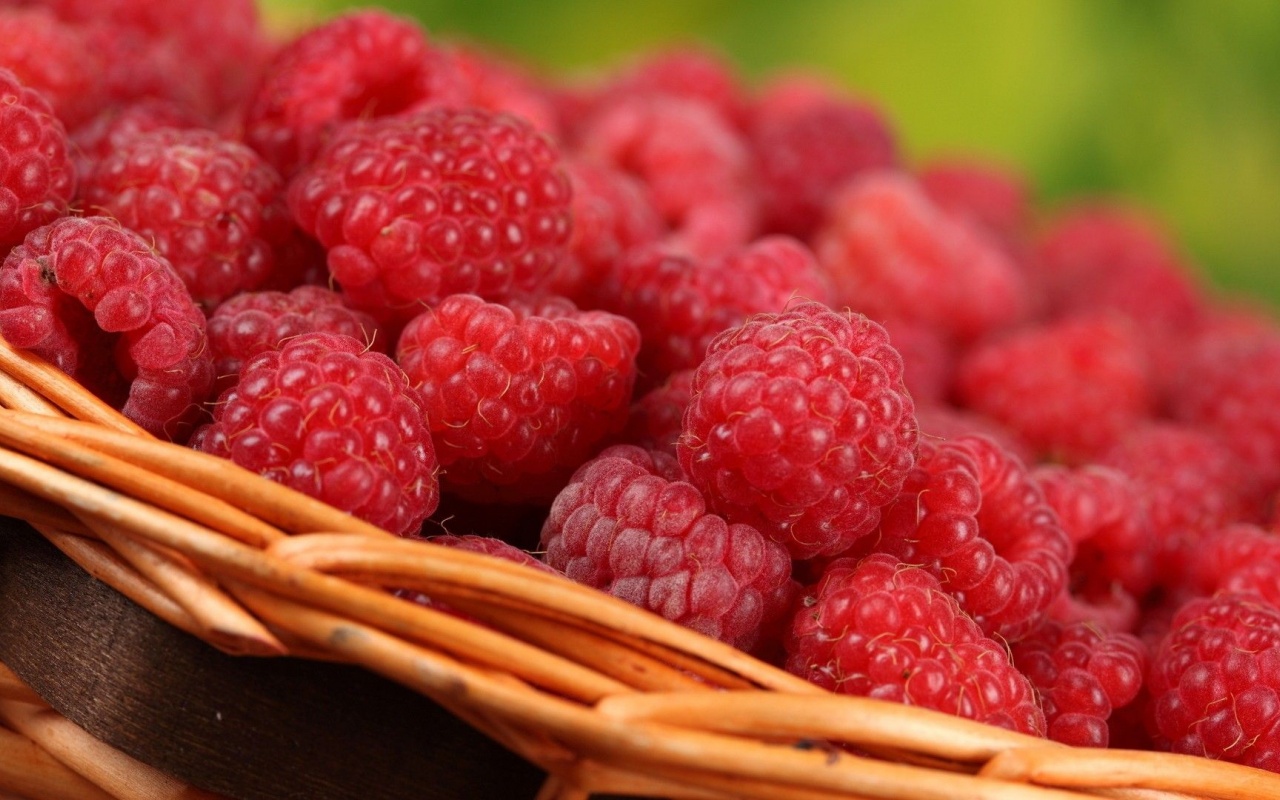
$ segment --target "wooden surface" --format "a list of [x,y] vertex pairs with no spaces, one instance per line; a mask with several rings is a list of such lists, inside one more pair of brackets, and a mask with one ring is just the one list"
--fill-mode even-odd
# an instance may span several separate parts
[[0,657],[53,707],[103,741],[196,786],[243,800],[286,798],[331,798],[451,800],[457,798],[533,799],[543,776],[535,769],[419,695],[358,668],[292,659],[232,658],[163,623],[82,571],[25,524],[0,516]]

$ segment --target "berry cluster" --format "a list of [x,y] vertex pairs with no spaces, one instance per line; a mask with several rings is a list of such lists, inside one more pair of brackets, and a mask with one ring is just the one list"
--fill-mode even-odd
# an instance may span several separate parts
[[418,22],[377,9],[355,10],[289,33],[264,28],[252,0],[184,5],[177,0],[27,0],[0,4],[0,337],[51,361],[152,433],[217,454],[390,530],[560,573],[771,660],[829,689],[916,704],[1073,744],[1139,743],[1280,770],[1280,322],[1207,293],[1173,238],[1138,210],[1099,200],[1043,210],[1018,170],[979,157],[913,162],[892,124],[873,103],[810,77],[771,78],[753,87],[724,59],[692,47],[650,53],[586,81],[559,81],[472,45],[436,40]]

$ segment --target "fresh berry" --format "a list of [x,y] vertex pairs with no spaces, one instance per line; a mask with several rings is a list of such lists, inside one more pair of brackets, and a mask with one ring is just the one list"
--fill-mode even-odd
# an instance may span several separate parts
[[760,314],[714,338],[695,374],[693,393],[676,453],[691,482],[705,493],[713,510],[734,522],[746,522],[787,547],[795,559],[838,554],[877,526],[881,507],[896,497],[917,455],[917,429],[913,401],[903,385],[903,364],[883,327],[858,314],[836,312],[817,302],[802,302],[779,314]]
[[242,292],[223,303],[208,317],[208,336],[219,387],[217,395],[237,382],[242,365],[256,355],[279,347],[289,340],[304,333],[321,332],[346,335],[361,341],[374,350],[386,353],[387,343],[377,336],[377,327],[372,317],[348,307],[340,294],[319,286],[301,286],[287,293],[274,291]]
[[735,128],[741,126],[748,104],[748,91],[733,65],[719,54],[704,47],[687,46],[649,52],[628,65],[604,84],[600,93],[608,97],[623,95],[665,95],[695,102],[710,109]]
[[902,173],[879,171],[865,174],[842,186],[829,203],[826,221],[814,235],[814,251],[835,286],[837,301],[874,317],[889,317],[926,325],[957,341],[968,342],[1022,320],[1029,308],[1029,291],[1021,272],[1004,251],[966,219],[949,214],[933,203],[916,181]]
[[859,546],[890,554],[903,562],[921,566],[940,580],[940,584],[987,633],[1012,641],[1034,629],[1043,619],[1051,603],[1065,590],[1072,546],[1058,518],[1022,463],[994,442],[980,437],[965,437],[943,442],[921,441],[919,459],[908,474],[899,496],[883,509],[878,530]]
[[746,524],[731,524],[710,511],[698,489],[683,480],[674,458],[623,445],[610,448],[582,466],[555,500],[543,530],[542,541],[547,563],[572,579],[619,597],[685,626],[748,650],[760,642],[762,631],[782,615],[794,591],[786,551]]
[[1173,617],[1171,629],[1154,653],[1147,677],[1151,699],[1150,722],[1156,745],[1174,752],[1208,757],[1280,772],[1280,611],[1250,595],[1223,594],[1187,602]]
[[1047,723],[1046,734],[1049,739],[1071,745],[1085,747],[1106,747],[1109,743],[1108,721],[1113,711],[1134,701],[1142,688],[1148,655],[1146,647],[1137,637],[1126,633],[1103,632],[1086,623],[1063,624],[1048,620],[1028,636],[1010,645],[1014,665],[1031,681],[1039,696]]
[[1024,179],[1009,167],[970,157],[955,157],[935,160],[923,166],[918,173],[918,180],[931,200],[948,213],[968,219],[1003,243],[1012,245],[1021,241],[1028,230],[1032,210],[1028,187]]
[[29,232],[66,214],[76,189],[76,177],[69,155],[68,137],[64,125],[54,114],[47,100],[37,91],[23,85],[12,72],[0,66],[0,253],[21,242]]
[[1025,463],[1033,463],[1036,459],[1034,453],[1028,444],[1001,423],[978,412],[948,404],[926,401],[917,403],[916,410],[921,440],[944,441],[974,435],[982,436],[995,442]]
[[110,107],[73,131],[71,137],[73,148],[72,155],[80,182],[88,179],[98,163],[115,153],[136,136],[167,128],[189,129],[205,127],[195,116],[173,101],[154,98],[144,98],[136,102]]
[[973,347],[956,365],[956,395],[963,405],[1001,422],[1047,459],[1081,463],[1096,457],[1155,411],[1155,394],[1149,364],[1140,334],[1126,319],[1116,314],[1075,317],[1027,327]]
[[1252,594],[1280,609],[1280,534],[1249,523],[1233,523],[1203,536],[1188,576],[1189,588],[1206,596],[1222,592],[1238,594]]
[[530,553],[495,537],[482,536],[469,534],[461,535],[444,534],[431,537],[427,540],[434,544],[473,553],[479,553],[503,560],[533,568],[538,571],[555,574],[561,573]]
[[439,501],[435,455],[420,396],[400,369],[387,355],[367,351],[365,341],[339,334],[306,333],[289,340],[282,347],[262,353],[244,364],[237,386],[223,395],[213,412],[213,421],[197,430],[192,443],[199,450],[228,458],[237,464],[399,535],[416,534]]
[[471,499],[550,502],[576,468],[625,425],[635,378],[635,358],[640,339],[634,325],[624,318],[602,311],[580,311],[564,298],[488,303],[474,295],[453,295],[408,323],[397,344],[397,360],[424,396],[424,408],[441,465],[444,488]]
[[81,188],[86,205],[111,214],[152,241],[156,249],[170,261],[189,288],[194,299],[209,309],[236,293],[261,287],[277,269],[290,269],[278,263],[291,252],[292,241],[299,236],[284,200],[282,179],[250,148],[207,130],[166,128],[128,138],[119,149],[99,162]]
[[861,559],[839,559],[828,565],[816,586],[807,589],[786,637],[787,669],[824,688],[841,693],[883,699],[932,709],[1029,734],[1044,735],[1046,722],[1030,682],[1014,668],[1003,645],[986,636],[928,571],[904,564],[884,553]]
[[503,112],[525,119],[537,129],[553,137],[559,134],[559,122],[557,112],[548,90],[523,65],[515,63],[494,53],[469,45],[453,44],[446,53],[457,78],[463,85],[468,105],[497,112]]
[[330,272],[356,306],[401,324],[450,294],[473,293],[493,301],[540,288],[567,254],[570,226],[570,185],[555,145],[519,118],[478,110],[444,108],[350,124],[334,135],[312,164],[291,183],[288,203],[301,227],[327,247]]
[[918,404],[929,403],[942,404],[947,402],[951,394],[957,357],[957,349],[950,339],[934,327],[916,322],[893,318],[879,319],[889,333],[895,347],[902,356],[905,365],[904,380],[908,389]]
[[693,395],[694,369],[685,369],[673,373],[660,385],[643,394],[633,403],[623,438],[626,442],[650,450],[660,451],[675,456],[676,445],[683,430],[683,417]]
[[96,115],[108,101],[101,78],[102,67],[101,54],[92,49],[85,31],[61,20],[48,8],[0,7],[0,66],[13,72],[24,85],[41,92],[59,119],[71,130]]
[[207,347],[205,319],[171,265],[139,235],[107,217],[64,217],[29,234],[23,243],[11,250],[0,269],[0,334],[13,346],[29,350],[55,364],[153,434],[183,441],[213,382],[212,356]]

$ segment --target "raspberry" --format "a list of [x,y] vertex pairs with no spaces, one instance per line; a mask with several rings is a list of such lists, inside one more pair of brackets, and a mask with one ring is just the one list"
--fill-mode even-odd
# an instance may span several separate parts
[[71,136],[73,147],[72,155],[77,175],[82,182],[88,179],[98,163],[115,153],[136,136],[168,128],[199,128],[203,126],[195,116],[173,101],[154,98],[145,98],[134,102],[109,108],[75,130]]
[[908,389],[917,403],[945,403],[951,392],[957,356],[955,345],[938,330],[930,326],[898,319],[881,319],[881,323],[888,331],[895,347],[903,357],[905,366],[904,379]]
[[1027,231],[1031,217],[1029,190],[1023,177],[1010,168],[973,157],[954,157],[935,160],[919,168],[918,179],[925,192],[936,205],[950,214],[966,218],[1006,245],[1013,245],[1021,241]]
[[1082,587],[1075,587],[1059,596],[1048,608],[1048,618],[1063,624],[1085,623],[1101,630],[1123,632],[1137,632],[1144,612],[1137,598],[1117,583],[1102,585],[1091,583]]
[[81,29],[63,22],[47,8],[0,8],[0,65],[12,71],[24,85],[41,92],[63,124],[72,129],[92,118],[108,101],[100,76],[103,67],[100,54],[91,47],[87,36]]
[[1248,595],[1225,594],[1187,602],[1173,617],[1171,629],[1155,651],[1148,674],[1148,686],[1151,696],[1150,725],[1157,746],[1178,753],[1198,755],[1280,772],[1280,611]]
[[468,552],[479,553],[526,566],[542,572],[557,574],[561,573],[533,555],[500,539],[492,537],[475,535],[445,535],[432,536],[428,539],[431,543]]
[[319,286],[301,286],[287,293],[275,291],[243,292],[222,303],[208,318],[208,335],[219,387],[218,393],[236,384],[243,363],[263,352],[278,348],[291,338],[310,332],[341,334],[360,340],[372,349],[385,353],[388,345],[377,334],[376,324],[368,314],[348,308],[340,294]]
[[860,560],[839,558],[826,567],[817,585],[808,589],[786,635],[787,669],[824,688],[841,693],[883,699],[923,707],[1034,735],[1044,735],[1045,720],[1031,684],[1014,668],[1003,646],[985,635],[940,586],[936,578],[921,568],[904,565],[885,553]]
[[198,302],[210,309],[237,292],[259,288],[277,269],[297,234],[284,201],[282,182],[278,174],[245,145],[225,139],[209,130],[165,128],[129,138],[119,149],[99,162],[81,189],[86,203],[109,213],[154,242],[155,248],[171,262]]
[[624,445],[608,448],[579,469],[553,503],[541,535],[547,563],[574,580],[612,594],[684,626],[747,650],[761,642],[762,631],[783,614],[794,591],[786,551],[746,524],[731,524],[708,510],[700,492],[681,477],[678,465],[669,457]]
[[609,97],[624,95],[663,95],[695,102],[713,111],[734,128],[741,127],[748,107],[747,91],[734,66],[717,53],[699,46],[685,46],[650,52],[628,66],[606,83],[599,94]]
[[139,235],[107,217],[62,218],[29,234],[23,244],[12,249],[0,268],[0,333],[12,346],[27,349],[52,362],[151,433],[177,440],[183,439],[213,384],[212,358],[206,345],[206,321],[172,267]]
[[715,511],[733,522],[746,522],[787,547],[794,559],[839,553],[877,526],[881,507],[896,497],[914,461],[917,449],[917,429],[913,402],[902,383],[902,362],[882,326],[851,312],[838,313],[819,303],[805,301],[779,314],[760,314],[714,338],[695,374],[693,393],[676,453],[691,482],[703,491]]
[[299,335],[277,349],[262,353],[244,364],[237,387],[224,394],[213,413],[213,421],[197,430],[192,443],[197,449],[229,459],[239,465],[327,503],[398,535],[415,534],[439,502],[435,455],[420,396],[392,360],[385,355],[366,351],[365,342],[343,335],[318,332]]
[[22,241],[29,232],[66,214],[76,188],[76,177],[68,153],[68,138],[64,125],[53,113],[47,100],[38,92],[23,85],[11,71],[0,67],[0,251],[5,251]]
[[649,450],[660,451],[672,456],[676,456],[676,444],[683,430],[683,417],[693,395],[694,369],[685,369],[671,374],[664,383],[645,393],[632,404],[626,430],[623,437],[626,442]]
[[888,553],[903,562],[919,565],[938,578],[942,589],[954,595],[961,606],[988,634],[1012,641],[1032,630],[1044,617],[1051,603],[1066,589],[1071,546],[1059,520],[1022,463],[994,442],[980,437],[964,437],[945,442],[922,441],[918,460],[907,476],[900,495],[883,509],[878,531],[864,542],[874,551]]
[[767,86],[753,107],[747,137],[762,186],[766,229],[809,239],[824,217],[835,191],[851,179],[866,172],[896,167],[900,162],[896,138],[882,114],[866,102],[840,96],[831,91],[784,79]]
[[445,54],[428,43],[425,31],[414,21],[373,9],[350,11],[311,28],[280,49],[266,67],[260,84],[247,102],[244,113],[244,140],[287,179],[313,159],[327,138],[345,122],[401,114],[430,104],[460,102],[466,98],[465,87]]
[[993,441],[1025,463],[1034,462],[1034,454],[1028,445],[1001,423],[977,412],[947,404],[927,402],[917,403],[916,411],[922,441],[928,439],[943,441],[976,434]]
[[560,130],[556,109],[548,93],[532,75],[528,74],[524,68],[494,54],[471,46],[454,44],[447,52],[449,60],[469,99],[467,105],[494,111],[508,113],[525,119],[537,129],[555,137]]
[[673,372],[699,365],[712,339],[724,330],[742,323],[754,313],[783,311],[794,298],[826,303],[830,292],[809,249],[790,237],[775,236],[762,239],[718,257],[700,260],[659,245],[637,249],[616,263],[596,290],[596,299],[601,307],[628,317],[639,327],[643,341],[638,363],[645,386],[655,386]]
[[1193,590],[1206,595],[1222,592],[1237,594],[1250,594],[1280,609],[1280,537],[1274,532],[1249,523],[1234,523],[1205,535],[1196,551],[1196,559],[1192,562],[1188,582]]
[[425,410],[440,461],[445,488],[475,501],[550,502],[578,466],[607,438],[619,432],[625,424],[635,378],[634,358],[639,347],[639,334],[629,320],[601,311],[581,311],[562,297],[510,302],[507,306],[486,302],[472,294],[450,296],[408,323],[397,345],[397,359],[425,399]]
[[1074,317],[1028,327],[973,347],[956,365],[956,395],[963,404],[1003,423],[1044,457],[1076,463],[1086,462],[1108,448],[1123,434],[1154,413],[1155,401],[1150,366],[1139,332],[1124,318],[1112,314]]
[[904,174],[882,171],[865,174],[844,185],[829,202],[826,221],[814,235],[814,251],[835,286],[837,300],[871,316],[895,318],[929,326],[958,341],[968,342],[1019,321],[1027,313],[1030,293],[1020,272],[1008,256],[965,219],[948,214],[934,204],[915,181]]
[[451,294],[474,293],[492,301],[541,287],[567,254],[570,225],[570,187],[555,146],[521,119],[484,111],[441,109],[350,124],[336,134],[312,164],[291,183],[288,203],[302,228],[327,247],[330,272],[357,307],[402,323]]
[[1102,632],[1087,623],[1063,624],[1047,621],[1030,635],[1012,644],[1011,653],[1015,665],[1033,684],[1040,698],[1047,724],[1046,734],[1049,739],[1071,745],[1086,747],[1107,747],[1109,743],[1108,721],[1113,711],[1133,702],[1142,687],[1146,668],[1147,648],[1137,637],[1126,633]]

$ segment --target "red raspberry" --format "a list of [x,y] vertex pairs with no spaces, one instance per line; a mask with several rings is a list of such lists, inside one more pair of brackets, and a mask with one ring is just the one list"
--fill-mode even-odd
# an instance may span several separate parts
[[448,58],[469,99],[467,105],[497,112],[503,112],[523,118],[539,130],[556,138],[559,132],[559,122],[556,109],[549,92],[524,67],[492,53],[467,45],[452,44],[447,53]]
[[1143,610],[1137,598],[1116,582],[1106,585],[1090,584],[1064,592],[1052,603],[1048,610],[1049,619],[1065,624],[1085,623],[1104,631],[1137,632],[1142,622]]
[[53,113],[46,99],[38,92],[23,85],[12,72],[0,67],[0,251],[6,252],[21,241],[29,232],[66,214],[76,188],[76,177],[68,153],[68,138],[64,125]]
[[213,421],[197,430],[192,443],[197,449],[229,459],[237,464],[399,535],[415,534],[439,502],[437,464],[421,398],[400,369],[386,355],[367,351],[364,341],[338,334],[308,333],[293,338],[278,349],[266,351],[244,364],[237,387],[225,393],[213,410]]
[[1187,602],[1173,617],[1171,630],[1155,651],[1147,677],[1151,700],[1150,725],[1157,746],[1174,752],[1208,757],[1280,772],[1280,611],[1250,595],[1225,594]]
[[918,461],[908,474],[899,496],[882,510],[879,530],[864,542],[872,551],[888,553],[904,563],[919,565],[938,578],[942,589],[954,595],[961,606],[988,634],[1012,640],[1026,634],[1042,621],[1050,605],[1067,587],[1067,566],[1071,557],[1071,544],[1056,515],[1022,463],[994,442],[980,437],[964,437],[945,442],[922,441]]
[[939,404],[946,402],[951,393],[957,356],[957,349],[952,341],[935,328],[916,322],[897,319],[881,319],[881,323],[889,333],[895,347],[903,357],[905,368],[904,379],[908,389],[918,404],[928,403]]
[[602,311],[580,311],[565,299],[548,297],[535,301],[510,301],[507,306],[489,303],[472,294],[450,296],[408,323],[397,344],[397,359],[425,399],[425,409],[448,490],[477,501],[550,502],[572,474],[606,439],[619,432],[625,424],[635,378],[635,360],[640,335],[628,320]]
[[663,452],[671,456],[676,456],[676,444],[683,430],[683,416],[693,396],[694,369],[685,369],[671,374],[664,383],[645,393],[633,403],[623,439],[628,443],[650,450]]
[[1030,193],[1024,178],[1009,167],[970,157],[954,157],[935,160],[921,167],[917,179],[931,200],[948,213],[968,219],[1006,245],[1013,245],[1021,241],[1028,229],[1031,217]]
[[1104,632],[1087,623],[1063,624],[1048,620],[1028,636],[1010,645],[1014,665],[1031,681],[1039,695],[1047,723],[1046,734],[1049,739],[1074,746],[1106,748],[1110,742],[1108,721],[1114,711],[1133,702],[1142,688],[1148,654],[1146,646],[1135,636],[1126,633]]
[[918,402],[916,410],[920,431],[921,440],[929,439],[943,441],[971,435],[978,435],[992,440],[1025,463],[1034,462],[1034,454],[1028,445],[1001,423],[977,412],[947,404],[927,402]]
[[695,374],[693,393],[676,453],[691,482],[705,493],[713,509],[733,522],[746,522],[787,547],[795,559],[840,553],[877,526],[881,507],[896,497],[914,462],[917,449],[917,428],[913,402],[902,383],[902,362],[881,326],[853,312],[838,313],[819,303],[805,302],[778,314],[760,314],[716,337]]
[[0,8],[0,65],[12,71],[24,85],[41,92],[63,124],[73,129],[93,117],[108,100],[100,76],[103,66],[101,55],[91,47],[86,33],[78,27],[65,23],[47,8]]
[[742,125],[748,107],[747,90],[734,65],[720,54],[699,46],[693,45],[650,52],[626,67],[603,86],[599,94],[609,98],[621,95],[663,95],[695,102],[713,111],[735,128]]
[[1003,423],[1043,457],[1080,463],[1094,458],[1154,411],[1155,401],[1150,366],[1139,332],[1124,318],[1113,314],[1069,318],[1025,328],[973,347],[956,366],[955,390],[961,403]]
[[743,322],[754,313],[783,311],[796,298],[824,303],[830,299],[829,289],[809,249],[790,237],[775,236],[761,239],[716,258],[700,259],[676,253],[661,245],[636,249],[616,263],[596,289],[596,300],[600,307],[628,317],[640,328],[643,342],[638,364],[645,386],[657,385],[674,371],[698,366],[714,336]]
[[883,115],[870,104],[795,80],[781,79],[766,87],[752,109],[748,132],[749,144],[761,180],[766,229],[808,239],[819,226],[837,189],[856,176],[869,171],[892,168],[900,164],[896,138]]
[[814,235],[814,251],[835,286],[837,300],[869,315],[912,321],[932,327],[949,337],[966,342],[1018,322],[1028,312],[1029,292],[1020,271],[1008,256],[967,220],[947,213],[930,201],[916,181],[905,175],[888,171],[868,173],[844,185],[830,201],[826,221]]
[[790,579],[790,563],[785,550],[746,524],[731,524],[708,510],[703,497],[695,487],[683,480],[674,458],[623,445],[609,448],[581,467],[553,504],[541,535],[547,563],[576,581],[605,591],[675,622],[746,650],[761,642],[762,631],[783,614],[795,589]]
[[560,572],[533,555],[498,538],[475,535],[446,535],[431,536],[428,541],[435,544],[468,552],[478,553],[530,567],[538,571],[553,574],[561,574]]
[[1205,595],[1226,592],[1237,594],[1250,594],[1280,609],[1280,537],[1274,532],[1249,523],[1234,523],[1203,536],[1191,566],[1188,582],[1192,590]]
[[466,89],[446,54],[429,44],[425,32],[417,22],[374,9],[353,10],[313,27],[281,48],[266,67],[261,81],[244,110],[244,139],[287,179],[313,159],[325,141],[342,123],[400,114],[434,103],[456,103],[466,99]]
[[824,688],[841,693],[889,700],[932,709],[1029,734],[1044,735],[1045,720],[1030,682],[1013,667],[1003,645],[987,637],[926,570],[902,564],[885,553],[861,559],[836,559],[825,569],[817,585],[807,590],[785,639],[788,670]]
[[222,303],[208,318],[208,335],[219,387],[218,393],[236,384],[243,364],[260,353],[279,348],[287,341],[304,333],[317,332],[346,335],[364,342],[368,348],[386,353],[385,337],[378,337],[376,324],[371,316],[348,307],[340,294],[319,286],[301,286],[287,293],[275,291],[243,292]]
[[313,162],[289,187],[288,202],[302,228],[328,248],[329,270],[357,307],[402,323],[451,294],[474,293],[492,301],[541,287],[567,254],[570,225],[570,186],[555,146],[521,119],[478,110],[442,109],[351,124],[337,133]]
[[98,163],[115,153],[136,136],[168,128],[197,128],[204,127],[196,117],[173,101],[154,98],[145,98],[134,102],[109,108],[75,130],[71,136],[73,146],[72,157],[76,165],[76,174],[82,182],[88,179]]
[[261,287],[277,269],[289,269],[279,264],[298,235],[285,204],[281,177],[247,146],[223,138],[209,130],[165,128],[132,137],[99,163],[81,188],[85,202],[114,216],[153,241],[155,248],[171,262],[198,302],[209,309],[238,292]]
[[213,385],[212,357],[207,348],[205,319],[172,267],[139,235],[107,217],[63,218],[34,231],[8,255],[0,269],[0,334],[13,346],[33,351],[62,369],[151,433],[182,440]]

